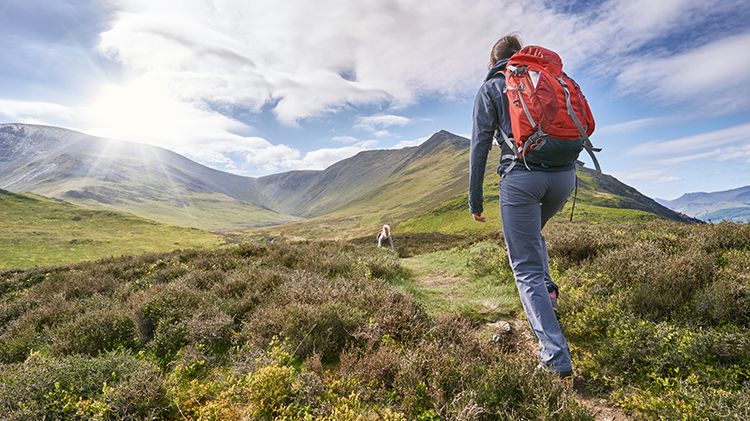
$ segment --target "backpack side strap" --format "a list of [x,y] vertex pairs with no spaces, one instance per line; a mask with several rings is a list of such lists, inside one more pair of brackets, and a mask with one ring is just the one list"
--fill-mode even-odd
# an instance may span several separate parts
[[567,111],[580,133],[583,139],[583,144],[584,148],[592,159],[593,162],[598,173],[602,172],[598,161],[593,152],[599,152],[602,148],[595,148],[592,144],[587,134],[577,116],[572,106],[570,98],[570,93],[566,84],[562,77],[557,77],[557,79],[562,85],[565,95]]

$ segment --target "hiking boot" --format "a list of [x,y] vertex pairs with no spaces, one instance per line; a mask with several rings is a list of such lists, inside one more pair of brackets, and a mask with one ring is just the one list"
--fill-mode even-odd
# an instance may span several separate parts
[[575,379],[572,371],[567,371],[569,372],[558,373],[559,376],[564,385],[569,389],[573,388],[575,383],[574,380]]
[[559,291],[558,287],[554,284],[548,284],[547,287],[548,292],[552,305],[554,311],[557,312],[558,308],[558,303]]
[[540,371],[542,370],[554,373],[559,376],[560,379],[567,383],[568,379],[572,384],[572,379],[574,378],[574,374],[572,370],[565,371],[561,372],[557,371],[551,367],[541,362],[539,362],[535,370],[536,371]]

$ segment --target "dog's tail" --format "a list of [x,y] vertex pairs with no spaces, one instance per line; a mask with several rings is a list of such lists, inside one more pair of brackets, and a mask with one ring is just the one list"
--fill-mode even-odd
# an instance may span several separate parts
[[391,229],[389,225],[385,224],[383,227],[383,233],[386,237],[390,237],[391,235]]

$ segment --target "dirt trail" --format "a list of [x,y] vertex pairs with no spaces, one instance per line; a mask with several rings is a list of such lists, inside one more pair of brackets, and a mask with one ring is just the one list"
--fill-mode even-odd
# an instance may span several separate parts
[[[577,401],[589,410],[590,413],[599,421],[625,421],[630,419],[619,408],[615,407],[605,399],[596,397],[592,394],[581,387],[574,385],[574,396]],[[529,330],[528,324],[524,321],[519,319],[513,319],[508,321],[512,328],[510,333],[512,336],[515,347],[525,353],[529,354],[530,358],[536,358],[538,350],[536,339]]]
[[[574,398],[581,404],[599,421],[625,421],[631,419],[605,399],[597,397],[574,384]],[[499,335],[509,335],[515,348],[532,358],[537,358],[537,341],[530,331],[526,321],[514,318],[504,320],[510,324],[510,332],[504,332],[497,329],[497,322],[487,324],[490,329],[498,330]],[[421,274],[415,278],[415,282],[419,287],[442,295],[448,300],[452,300],[457,285],[468,281],[453,274],[437,271],[427,274]],[[486,305],[476,310],[481,314],[492,310],[491,306]]]

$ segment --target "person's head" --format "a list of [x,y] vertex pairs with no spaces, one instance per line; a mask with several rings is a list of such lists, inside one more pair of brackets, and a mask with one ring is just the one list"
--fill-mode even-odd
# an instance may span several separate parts
[[501,60],[509,58],[517,51],[521,50],[522,46],[521,40],[519,38],[516,34],[508,34],[499,39],[492,47],[490,55],[489,67],[492,67]]

